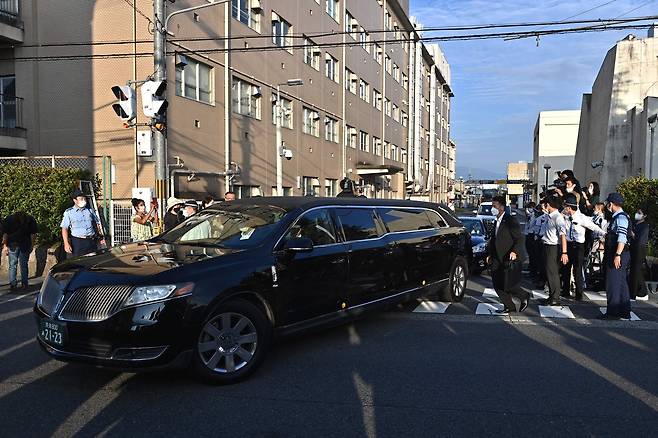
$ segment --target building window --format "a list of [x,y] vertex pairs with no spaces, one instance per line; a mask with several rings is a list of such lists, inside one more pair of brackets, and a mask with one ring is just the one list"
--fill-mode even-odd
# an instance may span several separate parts
[[325,71],[326,77],[335,82],[339,84],[339,61],[328,53],[325,53]]
[[386,159],[390,159],[391,158],[390,149],[390,144],[389,142],[385,142],[384,145],[384,156]]
[[188,58],[188,64],[182,69],[176,69],[176,95],[187,98],[206,103],[212,103],[213,99],[213,68],[207,65]]
[[346,10],[345,16],[344,29],[345,33],[351,35],[349,36],[355,37],[352,33],[353,27],[352,29],[353,24],[355,21],[354,17],[347,11]]
[[362,47],[369,53],[370,53],[370,36],[368,32],[362,27],[360,27],[359,34],[359,40],[361,44]]
[[367,102],[370,102],[370,89],[369,84],[365,81],[361,79],[360,81],[359,79],[359,97],[363,100]]
[[288,48],[292,45],[291,41],[291,37],[293,29],[291,24],[285,20],[276,13],[272,11],[272,36],[273,44],[279,47],[285,47],[292,54],[292,49]]
[[262,196],[261,190],[260,186],[240,185],[233,185],[233,190],[235,193],[237,199],[242,199],[254,197],[258,196]]
[[392,68],[394,80],[395,79],[399,84],[400,80],[400,69],[398,65],[394,63]]
[[232,92],[233,112],[260,120],[261,116],[261,105],[262,95],[259,87],[234,76],[233,81]]
[[409,89],[408,88],[408,76],[404,73],[402,73],[402,85],[405,90]]
[[333,18],[336,22],[339,22],[339,0],[326,0],[326,10],[327,14]]
[[359,140],[359,148],[361,151],[368,152],[369,150],[369,134],[363,131],[360,131]]
[[398,149],[396,145],[392,144],[391,143],[390,149],[391,147],[391,154],[390,158],[395,161],[399,161],[398,153]]
[[382,94],[378,91],[375,89],[373,89],[373,105],[377,110],[381,111],[382,109]]
[[407,127],[408,125],[408,116],[406,112],[402,111],[401,112],[401,123],[403,127]]
[[321,51],[317,45],[311,40],[304,35],[303,43],[304,47],[304,63],[319,71],[320,67],[320,61]]
[[401,162],[405,164],[407,163],[407,153],[406,149],[401,149]]
[[391,102],[387,97],[385,100],[385,114],[390,117],[392,116],[392,107]]
[[389,11],[387,9],[385,12],[385,29],[387,30],[391,30],[391,15]]
[[359,85],[359,81],[357,75],[350,70],[346,68],[345,77],[345,88],[353,94],[357,94],[358,87]]
[[319,137],[319,122],[320,118],[318,112],[308,108],[304,106],[303,111],[303,133],[317,137]]
[[387,73],[390,74],[392,73],[392,61],[389,55],[385,55],[385,68]]
[[373,137],[373,153],[377,156],[381,156],[381,148],[382,144],[381,139],[377,137]]
[[[283,196],[289,197],[293,196],[293,191],[292,187],[282,187]],[[276,187],[272,187],[272,196],[278,196]]]
[[232,17],[248,26],[255,31],[260,32],[261,16],[260,12],[254,8],[253,0],[232,0]]
[[357,133],[357,129],[348,125],[347,124],[345,133],[346,141],[346,145],[351,148],[356,149]]
[[319,180],[317,177],[305,176],[302,179],[303,196],[318,196],[320,193],[320,187]]
[[337,194],[338,181],[335,179],[325,179],[325,196],[328,197],[335,197]]
[[[293,102],[287,98],[281,97],[281,127],[288,129],[293,129]],[[272,104],[272,118],[273,124],[276,124],[276,100]]]
[[325,119],[325,140],[336,143],[338,143],[339,139],[338,134],[339,136],[338,129],[338,120],[332,118],[327,116]]
[[383,55],[383,51],[381,46],[379,46],[376,42],[374,46],[373,57],[380,66],[382,63]]
[[397,122],[400,122],[400,112],[399,107],[395,104],[393,104],[392,107],[392,115],[393,119]]

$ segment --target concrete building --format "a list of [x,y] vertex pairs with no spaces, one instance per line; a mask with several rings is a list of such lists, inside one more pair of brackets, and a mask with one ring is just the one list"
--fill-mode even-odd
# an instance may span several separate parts
[[600,182],[602,195],[614,191],[618,183],[629,176],[639,174],[648,176],[653,163],[653,178],[656,178],[656,152],[651,150],[652,141],[651,130],[646,121],[657,113],[654,96],[658,96],[658,41],[652,28],[647,39],[639,39],[630,35],[609,50],[593,85],[591,93],[583,95],[580,127],[574,169],[582,183],[591,180]]
[[545,172],[544,167],[547,163],[550,167],[548,184],[550,185],[555,178],[555,172],[573,168],[577,142],[580,117],[580,110],[570,111],[546,111],[540,112],[535,126],[534,137],[532,180],[537,187],[536,200],[541,192],[545,181]]
[[[221,196],[230,187],[241,197],[276,193],[276,155],[275,124],[276,86],[296,77],[303,80],[303,86],[281,87],[283,145],[294,155],[283,164],[283,195],[335,196],[340,178],[348,176],[362,184],[368,197],[403,198],[408,186],[418,195],[446,201],[450,177],[450,102],[452,95],[449,66],[438,45],[426,46],[419,41],[419,25],[408,16],[409,0],[234,0],[229,3],[174,16],[169,23],[167,67],[167,158],[170,193],[182,197]],[[29,0],[0,2],[0,23],[7,4],[15,5],[17,25],[0,28],[4,44],[0,56],[1,80],[15,83],[15,93],[23,103],[19,135],[0,137],[1,155],[108,155],[112,157],[114,199],[129,199],[134,187],[154,187],[154,157],[137,155],[137,138],[148,137],[148,127],[124,129],[111,107],[115,100],[110,87],[144,79],[153,73],[152,0],[68,0],[65,7],[58,3]],[[181,0],[167,4],[167,13],[204,3],[204,0]],[[228,167],[240,169],[240,176],[227,179],[222,172]],[[177,68],[175,52],[185,55],[186,66]],[[147,123],[138,101],[137,124]]]
[[530,200],[532,193],[531,189],[533,178],[533,163],[529,163],[522,161],[512,163],[508,163],[507,170],[507,198],[508,202],[516,202],[520,209],[522,207]]

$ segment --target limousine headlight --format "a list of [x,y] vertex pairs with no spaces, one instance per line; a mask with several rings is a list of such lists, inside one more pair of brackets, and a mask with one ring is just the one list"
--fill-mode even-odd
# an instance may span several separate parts
[[487,243],[485,242],[483,242],[473,247],[473,251],[474,253],[478,253],[485,252],[487,247]]
[[124,307],[147,303],[191,294],[194,287],[194,283],[186,283],[182,284],[160,285],[144,286],[135,288],[125,301]]

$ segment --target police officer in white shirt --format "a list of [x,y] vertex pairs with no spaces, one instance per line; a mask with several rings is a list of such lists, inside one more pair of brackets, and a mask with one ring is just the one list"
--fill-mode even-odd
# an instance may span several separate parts
[[541,203],[537,206],[536,217],[532,222],[531,231],[534,237],[533,246],[537,261],[536,272],[537,279],[536,288],[543,289],[546,283],[544,255],[543,244],[542,239],[545,234],[546,226],[548,219],[548,214],[544,211],[545,209]]
[[572,268],[575,281],[575,299],[580,302],[583,297],[583,279],[584,275],[583,271],[585,250],[586,230],[588,229],[592,231],[596,234],[600,234],[604,231],[593,222],[592,218],[585,215],[579,211],[578,199],[573,195],[569,194],[564,197],[565,207],[563,212],[566,217],[567,232],[566,237],[567,243],[568,263],[562,267],[561,271],[562,289],[562,297],[570,298],[571,272]]
[[546,230],[542,240],[544,246],[546,277],[549,289],[549,297],[541,303],[544,305],[551,306],[560,306],[560,265],[566,265],[569,261],[567,249],[566,232],[566,223],[559,209],[561,205],[561,200],[554,196],[550,196],[543,202],[548,212],[548,220],[546,223]]

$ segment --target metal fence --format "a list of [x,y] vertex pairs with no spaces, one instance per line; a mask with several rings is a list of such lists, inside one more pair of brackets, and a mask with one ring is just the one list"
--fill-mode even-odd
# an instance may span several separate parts
[[20,18],[20,7],[19,0],[0,0],[0,22],[8,24],[14,26],[22,27],[22,22]]
[[111,173],[112,165],[111,157],[107,156],[56,156],[13,157],[0,157],[0,165],[7,164],[23,165],[29,167],[46,167],[56,169],[71,168],[89,171],[93,183],[97,177],[100,181],[96,190],[101,193],[97,200],[99,213],[101,217],[101,221],[106,233],[112,235],[111,222],[112,177]]
[[112,233],[112,245],[118,245],[130,242],[131,240],[131,234],[130,230],[131,224],[131,220],[133,213],[132,205],[130,201],[112,201],[111,217]]

